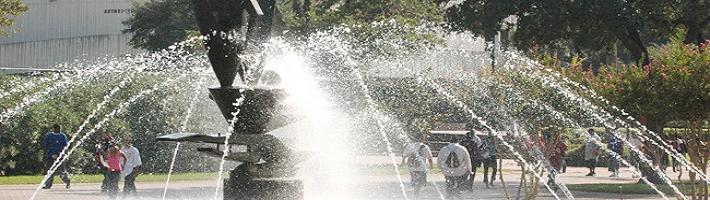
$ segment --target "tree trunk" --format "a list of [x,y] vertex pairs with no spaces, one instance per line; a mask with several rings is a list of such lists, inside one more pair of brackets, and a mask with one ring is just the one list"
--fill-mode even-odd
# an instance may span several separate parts
[[696,25],[686,25],[688,26],[687,28],[686,35],[683,42],[685,44],[694,44],[698,45],[702,43],[703,41],[702,33],[701,32],[700,28]]
[[[639,169],[644,177],[650,182],[654,184],[664,184],[663,178],[654,170],[654,168],[645,163],[641,163],[639,166]],[[659,168],[661,161],[663,153],[661,151],[658,146],[653,145],[652,143],[647,141],[644,146],[645,146],[644,150],[646,155],[651,156],[652,164]],[[646,124],[647,129],[654,132],[659,135],[663,135],[662,134],[663,127],[658,123],[652,120],[648,120]],[[643,183],[640,179],[638,183]],[[656,143],[660,143],[660,141],[656,141]]]
[[640,38],[640,36],[637,30],[630,29],[626,29],[622,31],[613,31],[617,37],[622,43],[624,46],[630,53],[632,57],[640,66],[644,66],[650,64],[650,60],[649,55],[647,49],[643,44]]

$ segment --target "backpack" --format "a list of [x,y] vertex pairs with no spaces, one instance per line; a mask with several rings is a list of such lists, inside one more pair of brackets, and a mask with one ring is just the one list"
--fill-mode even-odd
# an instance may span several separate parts
[[423,157],[421,154],[422,149],[426,146],[423,143],[419,148],[418,150],[408,157],[408,163],[409,167],[414,168],[419,168],[423,165],[423,161],[424,161]]
[[448,156],[446,160],[446,163],[449,168],[458,168],[460,165],[459,158],[455,151],[451,150],[449,155]]

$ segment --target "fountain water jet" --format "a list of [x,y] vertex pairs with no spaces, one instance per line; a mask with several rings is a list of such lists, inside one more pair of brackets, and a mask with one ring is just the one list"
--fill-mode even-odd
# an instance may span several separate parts
[[369,89],[365,83],[361,73],[355,67],[351,67],[352,72],[357,79],[360,86],[363,91],[365,98],[368,104],[368,107],[371,112],[375,112],[375,116],[380,135],[386,144],[386,149],[391,162],[397,176],[404,199],[408,199],[405,188],[397,162],[393,151],[392,144],[388,138],[384,129],[384,125],[382,123],[383,119],[381,117],[382,115],[376,107],[376,104],[370,95]]
[[[225,119],[230,124],[226,136],[182,133],[160,136],[157,140],[182,142],[187,141],[217,144],[217,148],[198,148],[199,151],[221,158],[220,170],[218,176],[218,182],[222,180],[225,159],[235,160],[243,163],[230,172],[229,179],[224,180],[224,199],[242,198],[247,199],[302,199],[302,184],[300,180],[292,178],[296,170],[293,163],[297,162],[295,152],[278,138],[266,133],[287,124],[288,120],[279,120],[285,117],[279,109],[284,92],[280,89],[270,86],[243,85],[249,81],[254,66],[249,66],[243,60],[243,52],[250,48],[256,48],[255,52],[259,52],[270,35],[272,18],[275,7],[275,0],[242,0],[235,2],[220,0],[205,1],[201,0],[192,0],[191,4],[197,20],[197,24],[201,34],[207,38],[204,42],[209,60],[220,84],[218,88],[210,88],[210,96],[216,103]],[[239,146],[247,148],[245,152],[230,152],[230,146]],[[241,85],[234,86],[237,74]],[[245,24],[243,19],[245,12],[249,18]],[[239,33],[245,25],[247,33]],[[219,185],[215,192],[215,199],[219,191]],[[247,38],[244,42],[236,38]],[[258,78],[261,74],[254,74]],[[224,149],[219,150],[221,144]]]
[[[519,153],[500,135],[482,119],[471,110],[469,109],[467,105],[462,102],[445,90],[439,85],[430,80],[427,79],[420,75],[414,74],[418,81],[425,83],[444,96],[453,103],[470,114],[472,119],[477,121],[480,124],[487,129],[503,143],[513,153],[523,166],[523,167],[528,169],[538,178],[542,180],[542,176],[535,171],[531,167]],[[560,199],[558,195],[549,187],[549,185],[545,184],[546,189],[558,200]],[[414,73],[406,68],[396,68],[406,70],[411,73]],[[575,197],[569,196],[567,197],[572,199]]]
[[[543,84],[553,87],[557,88],[560,93],[568,98],[572,99],[579,103],[581,108],[589,107],[590,108],[595,108],[595,106],[588,101],[575,95],[570,91],[565,88],[561,87],[555,87],[557,82],[546,76],[537,75],[534,70],[532,74],[524,74],[533,78],[537,78],[542,80]],[[662,171],[644,156],[639,156],[640,159],[657,173],[665,183],[669,185],[679,197],[683,199],[688,199],[672,182]],[[612,129],[614,129],[616,126],[607,122],[604,118],[600,116],[596,113],[592,111],[589,111],[592,116],[596,119],[602,122],[605,127]],[[613,135],[621,140],[631,148],[629,149],[640,155],[646,155],[638,149],[633,146],[629,141],[620,136],[616,133]]]
[[[200,94],[199,90],[195,90],[195,95],[191,98],[189,107],[188,108],[186,112],[184,120],[183,120],[179,129],[180,132],[184,132],[186,130],[188,121],[189,121],[194,107]],[[166,181],[163,193],[162,198],[164,200],[167,194],[168,187],[175,163],[178,151],[181,144],[180,142],[177,142],[174,150],[172,156],[168,173],[166,179]],[[196,86],[201,86],[204,81],[204,77],[201,77],[197,83]]]
[[[95,132],[100,128],[113,117],[117,114],[125,110],[129,106],[139,99],[154,92],[160,88],[172,82],[187,76],[187,74],[183,74],[178,77],[169,79],[161,84],[154,86],[153,88],[144,90],[133,96],[128,100],[122,103],[115,109],[108,114],[104,116],[103,120],[99,122],[78,141],[66,154],[66,156],[60,158],[56,165],[54,169],[49,170],[53,173],[56,169],[60,165],[67,160],[69,156],[71,156],[75,149],[79,147],[89,136]],[[30,200],[33,200],[36,196],[38,192],[47,180],[49,176],[45,176],[40,185],[36,189],[30,198]]]
[[[612,105],[605,99],[599,96],[592,90],[590,90],[586,87],[578,83],[572,81],[567,78],[563,77],[549,69],[544,69],[546,72],[551,73],[553,77],[563,81],[563,82],[574,86],[588,92],[592,99],[599,101],[608,106],[611,105],[610,107],[615,111],[621,113],[622,116],[626,116],[630,123],[634,123],[634,127],[639,127],[642,131],[650,134],[657,140],[654,140],[645,135],[641,131],[634,129],[628,129],[633,131],[643,138],[644,140],[649,141],[656,146],[660,147],[666,153],[670,155],[675,159],[681,162],[681,164],[691,170],[707,183],[710,183],[710,180],[706,174],[705,174],[684,156],[678,152],[669,144],[653,131],[649,130],[638,121],[629,114],[622,109]],[[615,117],[614,121],[622,126],[630,126],[629,122],[616,118]],[[658,144],[657,141],[660,141],[662,145]]]

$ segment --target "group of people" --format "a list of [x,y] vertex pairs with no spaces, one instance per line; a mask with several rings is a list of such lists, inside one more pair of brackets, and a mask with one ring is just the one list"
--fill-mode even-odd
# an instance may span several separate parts
[[[452,197],[460,197],[463,191],[467,190],[472,191],[477,168],[482,165],[484,170],[484,176],[483,181],[486,187],[492,187],[495,180],[497,169],[497,150],[494,138],[487,138],[483,140],[471,132],[464,140],[454,140],[439,150],[437,157],[437,165],[446,179],[446,186],[447,196]],[[418,142],[409,143],[405,147],[402,153],[402,164],[406,164],[409,169],[411,180],[411,184],[415,192],[418,192],[422,186],[426,185],[427,181],[427,172],[434,167],[433,156],[430,148],[426,143],[426,137],[421,137]],[[488,176],[489,169],[491,169],[490,177]]]
[[[107,193],[112,199],[117,196],[119,188],[119,179],[123,177],[124,183],[123,191],[125,195],[136,194],[135,179],[140,173],[142,163],[139,150],[133,146],[133,140],[129,137],[124,137],[122,147],[116,142],[111,133],[105,132],[96,146],[95,159],[98,169],[100,169],[104,176],[101,187],[101,193]],[[61,131],[61,125],[55,124],[45,136],[42,144],[46,151],[46,155],[44,161],[47,170],[54,164],[57,159],[61,159],[61,154],[67,146],[68,142],[66,134]],[[56,171],[50,175],[43,188],[48,189],[52,188],[54,175],[59,172],[60,177],[66,184],[66,188],[70,188],[71,178],[66,162],[60,164]]]
[[[623,152],[624,142],[613,131],[606,130],[602,139],[597,135],[594,130],[590,128],[587,132],[587,141],[584,148],[584,156],[589,172],[586,176],[596,176],[596,172],[595,170],[600,156],[601,146],[599,145],[605,145],[609,152],[607,160],[608,171],[612,174],[608,177],[619,177],[621,162],[621,156]],[[642,149],[643,143],[639,138],[629,134],[627,140],[632,148]],[[638,160],[632,160],[631,164],[638,166]],[[633,158],[637,157],[637,153],[633,151],[630,151]]]
[[[626,134],[626,142],[619,138],[619,133],[615,133],[616,130],[606,130],[602,138],[596,135],[595,131],[592,129],[588,129],[588,139],[585,145],[585,160],[587,161],[589,172],[586,176],[595,176],[596,174],[595,170],[600,154],[601,145],[599,144],[605,145],[610,152],[607,161],[608,169],[611,173],[610,177],[619,177],[621,158],[624,148],[628,143],[630,156],[629,159],[629,163],[636,168],[640,167],[642,155],[638,152],[645,154],[647,156],[652,154],[649,149],[650,147],[645,144],[649,142],[645,140],[641,137],[632,133]],[[683,156],[687,152],[687,146],[684,140],[680,137],[676,137],[673,139],[665,141],[677,152]],[[660,159],[661,169],[664,170],[668,165],[668,155],[663,153]],[[671,159],[671,165],[674,173],[675,172],[681,169],[679,162],[674,158]],[[638,178],[639,176],[634,173],[633,178]]]
[[[484,169],[483,181],[486,187],[491,187],[496,179],[497,167],[497,151],[495,138],[486,136],[483,140],[470,131],[465,139],[451,141],[438,152],[436,163],[446,180],[447,196],[456,197],[466,190],[472,190],[477,168],[482,165]],[[625,141],[612,131],[606,130],[602,138],[598,136],[593,129],[588,129],[587,141],[584,147],[584,157],[589,172],[585,176],[595,176],[601,149],[603,144],[611,152],[607,159],[608,169],[611,173],[610,177],[619,177],[622,152],[626,141],[635,149],[644,149],[644,140],[632,134],[628,134]],[[549,172],[550,180],[548,184],[553,188],[555,184],[555,175],[565,172],[565,159],[567,147],[563,134],[540,133],[528,135],[524,143],[531,155],[547,162],[543,163]],[[427,172],[434,167],[432,151],[427,144],[426,137],[421,137],[419,141],[407,144],[402,153],[402,164],[406,164],[409,168],[412,187],[416,193],[427,183]],[[685,152],[685,145],[681,138],[669,142],[679,152]],[[631,164],[638,167],[638,155],[635,151],[631,151]],[[673,162],[674,171],[679,168],[675,162]],[[492,169],[489,177],[489,169]]]

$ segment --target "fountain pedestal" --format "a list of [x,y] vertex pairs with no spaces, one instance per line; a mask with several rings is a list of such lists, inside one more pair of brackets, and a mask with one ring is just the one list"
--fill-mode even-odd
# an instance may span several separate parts
[[275,88],[239,86],[241,87],[223,87],[210,89],[212,99],[216,102],[227,122],[231,122],[235,117],[233,132],[229,138],[225,135],[211,135],[192,133],[177,133],[158,137],[158,141],[194,142],[215,144],[215,147],[209,147],[199,148],[198,151],[217,158],[222,158],[224,150],[219,148],[227,142],[227,146],[241,146],[244,151],[236,152],[229,151],[225,159],[243,163],[231,171],[229,177],[224,179],[224,199],[302,199],[302,182],[295,177],[297,170],[296,165],[302,157],[278,138],[267,132],[287,125],[289,121],[280,102],[283,95],[280,89]]
[[[302,199],[302,182],[294,178],[296,171],[296,164],[299,160],[299,156],[279,139],[267,133],[289,123],[279,102],[283,96],[283,92],[276,88],[245,86],[234,86],[237,74],[241,83],[256,82],[245,76],[251,72],[259,77],[259,69],[254,69],[242,62],[241,57],[247,48],[252,47],[257,48],[252,52],[258,52],[262,44],[268,40],[276,7],[275,0],[190,0],[200,33],[208,39],[204,42],[210,63],[220,83],[220,87],[210,89],[210,96],[216,103],[228,123],[232,124],[231,136],[184,133],[171,134],[159,137],[160,141],[177,141],[209,143],[217,146],[197,149],[207,155],[223,158],[224,151],[220,149],[220,145],[236,145],[246,147],[242,152],[229,152],[225,159],[243,162],[238,167],[230,172],[230,176],[224,181],[224,199]],[[246,41],[236,41],[229,38],[242,38],[238,35],[245,36]],[[247,30],[246,34],[239,30]]]

